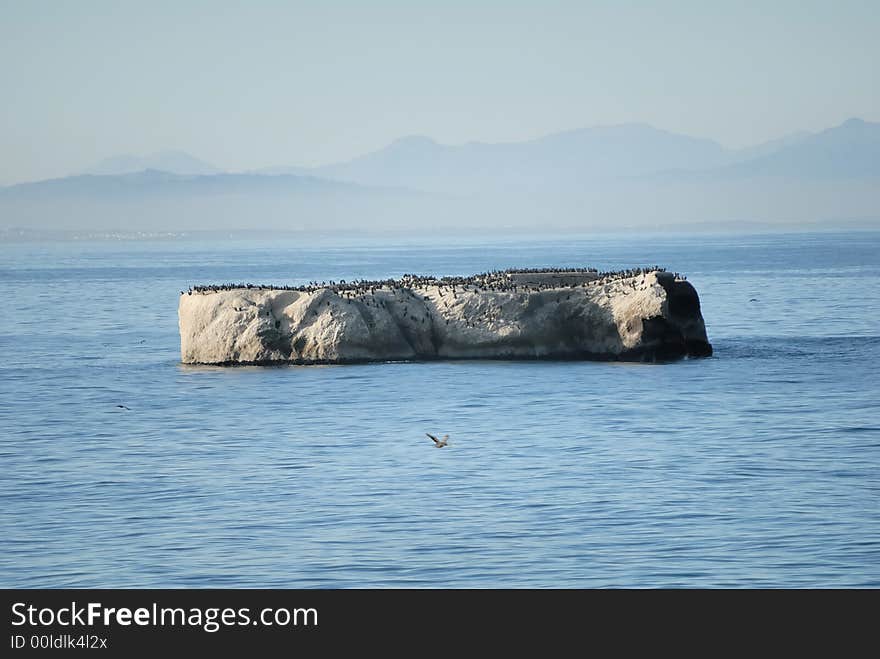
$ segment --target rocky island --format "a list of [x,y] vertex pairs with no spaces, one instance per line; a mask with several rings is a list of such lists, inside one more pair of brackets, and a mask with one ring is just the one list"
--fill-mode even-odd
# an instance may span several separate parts
[[442,359],[580,359],[650,361],[711,355],[698,294],[686,279],[657,267],[605,273],[585,267],[581,269],[506,270],[465,277],[438,278],[410,275],[395,280],[316,283],[295,287],[280,287],[240,284],[195,287],[181,293],[178,312],[183,364],[313,364]]

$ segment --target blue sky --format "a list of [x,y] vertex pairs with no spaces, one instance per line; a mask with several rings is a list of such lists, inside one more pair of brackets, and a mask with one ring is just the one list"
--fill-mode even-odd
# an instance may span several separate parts
[[236,170],[273,165],[314,165],[350,158],[405,135],[423,134],[445,143],[516,141],[570,128],[636,121],[719,141],[727,147],[746,146],[798,130],[820,130],[854,116],[880,121],[880,2],[550,2],[237,2],[15,2],[0,0],[0,174],[0,184],[65,175],[110,155],[180,148],[223,168]]

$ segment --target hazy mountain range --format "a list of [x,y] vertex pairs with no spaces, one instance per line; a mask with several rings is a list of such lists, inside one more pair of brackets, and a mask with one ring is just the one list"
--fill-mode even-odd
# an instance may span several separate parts
[[127,174],[147,170],[155,170],[184,175],[204,175],[219,174],[222,170],[182,151],[163,151],[143,156],[125,154],[111,157],[105,159],[83,172],[84,174],[103,175],[116,175]]
[[146,156],[118,156],[102,161],[82,174],[0,188],[0,227],[51,229],[180,230],[184,229],[395,230],[591,229],[618,226],[658,228],[668,224],[753,222],[793,224],[853,221],[876,222],[880,214],[880,124],[853,119],[818,133],[796,133],[748,149],[730,150],[713,141],[669,132],[640,123],[565,131],[531,141],[495,144],[442,145],[426,137],[404,137],[377,151],[340,163],[315,168],[279,167],[230,174],[183,152],[168,151]]

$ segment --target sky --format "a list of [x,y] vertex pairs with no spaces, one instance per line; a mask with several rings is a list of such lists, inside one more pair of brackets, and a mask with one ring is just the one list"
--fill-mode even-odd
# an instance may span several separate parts
[[106,157],[179,148],[228,171],[287,165],[319,165],[349,159],[407,135],[427,135],[442,143],[521,141],[572,128],[634,122],[716,140],[728,148],[749,146],[799,130],[822,130],[854,116],[880,122],[880,1],[866,1],[676,2],[442,1],[186,2],[0,0],[0,185],[78,173]]

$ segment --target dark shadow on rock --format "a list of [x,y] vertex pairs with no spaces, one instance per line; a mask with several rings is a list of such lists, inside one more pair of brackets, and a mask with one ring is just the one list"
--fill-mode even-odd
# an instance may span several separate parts
[[698,294],[696,290],[689,282],[675,279],[672,273],[665,272],[657,274],[657,279],[666,292],[668,318],[665,325],[656,322],[652,330],[656,335],[667,338],[671,350],[675,351],[679,345],[683,356],[703,357],[712,356],[712,347],[708,340]]

